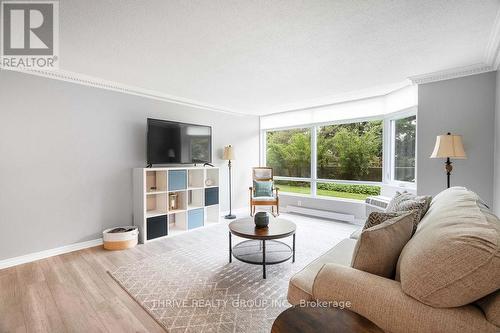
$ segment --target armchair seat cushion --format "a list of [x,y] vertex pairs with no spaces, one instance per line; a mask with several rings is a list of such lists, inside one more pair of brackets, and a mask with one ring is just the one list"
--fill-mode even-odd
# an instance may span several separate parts
[[289,283],[288,296],[288,301],[293,305],[299,304],[301,300],[308,301],[313,300],[313,287],[314,281],[318,273],[325,264],[332,263],[339,264],[345,266],[350,266],[352,256],[356,244],[356,240],[350,239],[344,239],[334,247],[311,263],[292,277]]
[[469,304],[461,307],[443,308],[435,308],[420,302],[404,293],[399,282],[345,266],[332,264],[326,264],[321,270],[316,277],[313,288],[313,298],[322,301],[350,301],[349,310],[357,313],[371,321],[385,331],[395,333],[420,333],[424,332],[445,333],[474,333],[479,332],[498,333],[498,327],[487,321],[481,310],[476,306]]
[[275,201],[276,199],[276,197],[272,196],[252,196],[252,200],[259,201]]

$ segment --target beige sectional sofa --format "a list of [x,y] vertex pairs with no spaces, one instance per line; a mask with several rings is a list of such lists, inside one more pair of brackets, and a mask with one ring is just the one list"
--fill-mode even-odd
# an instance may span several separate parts
[[403,250],[399,258],[395,279],[388,279],[349,267],[351,259],[360,231],[354,233],[349,239],[345,239],[310,264],[291,278],[289,285],[288,299],[291,304],[299,304],[303,301],[350,301],[350,310],[356,312],[372,321],[386,332],[500,332],[500,254],[499,250],[500,236],[500,221],[482,202],[476,194],[461,187],[455,187],[439,193],[432,201],[428,211],[419,224],[417,230]]

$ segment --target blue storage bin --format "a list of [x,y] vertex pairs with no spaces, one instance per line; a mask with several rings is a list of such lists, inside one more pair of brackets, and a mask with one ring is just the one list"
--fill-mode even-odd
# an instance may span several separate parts
[[204,225],[204,209],[202,208],[198,208],[200,209],[196,209],[188,211],[188,229],[192,229],[196,228],[201,227]]
[[206,188],[205,191],[205,206],[207,206],[214,205],[219,203],[219,188],[217,187],[213,187],[215,188]]
[[159,216],[148,218],[147,219],[147,235],[146,239],[149,240],[156,238],[165,236],[168,234],[168,230],[167,226],[168,224],[168,220],[167,215],[162,215],[164,216]]
[[169,170],[168,173],[168,190],[170,191],[185,190],[187,187],[187,170]]

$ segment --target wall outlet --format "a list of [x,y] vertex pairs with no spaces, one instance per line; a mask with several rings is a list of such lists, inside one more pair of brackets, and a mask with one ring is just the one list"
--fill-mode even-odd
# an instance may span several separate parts
[[297,204],[300,208],[302,205],[302,201],[298,200],[297,203]]

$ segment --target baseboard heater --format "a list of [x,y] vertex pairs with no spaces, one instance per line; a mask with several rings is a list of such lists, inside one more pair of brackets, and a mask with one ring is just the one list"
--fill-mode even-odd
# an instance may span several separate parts
[[288,213],[289,212],[301,214],[311,216],[320,217],[322,218],[336,220],[348,222],[355,223],[355,216],[350,214],[345,214],[331,211],[309,208],[299,206],[287,205],[286,209]]
[[381,196],[373,196],[371,197],[366,198],[365,203],[366,203],[365,210],[366,216],[368,216],[373,212],[384,212],[391,198],[389,198]]

